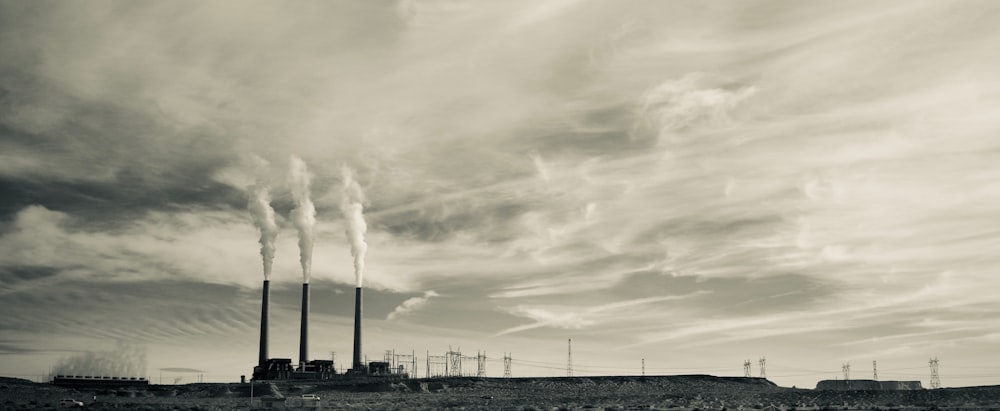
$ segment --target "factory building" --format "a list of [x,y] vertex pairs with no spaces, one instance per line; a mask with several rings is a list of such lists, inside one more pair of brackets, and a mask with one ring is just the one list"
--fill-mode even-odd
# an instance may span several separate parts
[[[302,295],[301,330],[298,363],[293,363],[291,358],[270,358],[268,329],[269,315],[269,281],[265,280],[263,284],[261,316],[260,343],[258,363],[253,370],[253,380],[320,380],[338,378],[334,362],[329,360],[308,360],[308,323],[309,291],[308,284],[303,284]],[[389,368],[388,363],[380,362],[364,363],[361,344],[362,328],[362,288],[357,286],[355,296],[355,322],[354,326],[352,367],[348,370],[348,375],[394,375]],[[371,373],[369,369],[375,369],[377,373]]]

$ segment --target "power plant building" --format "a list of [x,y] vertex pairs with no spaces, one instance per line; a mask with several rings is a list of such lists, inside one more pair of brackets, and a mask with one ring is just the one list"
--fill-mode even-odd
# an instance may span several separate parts
[[[337,376],[334,362],[330,360],[308,360],[308,330],[309,290],[308,283],[304,283],[302,289],[302,303],[299,354],[298,362],[294,364],[291,358],[269,358],[269,310],[270,282],[266,279],[263,283],[262,298],[260,340],[258,363],[253,370],[253,380],[316,380],[331,379]],[[349,374],[364,375],[369,375],[369,365],[363,363],[363,357],[361,345],[362,319],[362,288],[357,286],[356,291],[353,345],[354,350],[352,364]],[[372,362],[373,366],[380,371],[378,375],[393,375],[388,368],[388,363]]]

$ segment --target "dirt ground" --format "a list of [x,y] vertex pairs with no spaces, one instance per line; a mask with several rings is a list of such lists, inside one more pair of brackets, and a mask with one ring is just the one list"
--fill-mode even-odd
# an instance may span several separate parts
[[[820,391],[779,387],[764,379],[702,376],[665,376],[661,377],[577,377],[555,378],[448,378],[397,380],[351,380],[255,383],[252,399],[249,384],[222,384],[152,385],[144,387],[87,389],[83,388],[66,388],[9,378],[0,379],[0,410],[38,410],[59,409],[59,399],[72,398],[85,403],[85,408],[95,410],[218,410],[261,409],[267,405],[262,399],[276,401],[270,405],[287,409],[369,410],[668,410],[676,411],[741,410],[783,410],[787,411],[838,410],[985,410],[1000,410],[1000,386],[904,391]],[[301,394],[317,394],[320,401],[303,401]]]

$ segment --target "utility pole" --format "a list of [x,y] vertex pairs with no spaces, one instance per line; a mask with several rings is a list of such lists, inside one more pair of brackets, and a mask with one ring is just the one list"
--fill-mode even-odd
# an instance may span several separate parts
[[877,362],[878,361],[873,360],[873,379],[876,381],[878,381]]
[[573,374],[572,351],[571,344],[571,339],[568,339],[568,349],[567,370],[567,376],[572,378]]
[[642,358],[642,376],[644,376],[646,375],[645,370],[645,360],[646,359]]

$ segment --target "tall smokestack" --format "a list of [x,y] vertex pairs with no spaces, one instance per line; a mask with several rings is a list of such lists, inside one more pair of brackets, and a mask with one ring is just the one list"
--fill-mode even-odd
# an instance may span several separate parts
[[300,335],[299,360],[300,365],[304,370],[304,366],[308,359],[308,322],[309,300],[309,284],[305,282],[302,286],[302,301]]
[[356,291],[355,318],[354,329],[353,363],[352,368],[357,371],[363,370],[361,345],[362,309],[362,288],[357,286]]
[[367,244],[364,239],[367,228],[363,215],[363,205],[365,201],[365,197],[361,187],[355,179],[353,170],[345,165],[341,169],[344,182],[340,207],[346,219],[346,233],[351,246],[351,253],[354,258],[354,265],[357,285],[356,292],[354,341],[354,351],[352,368],[359,373],[365,370],[362,360],[361,333],[362,323],[362,290],[365,259]]
[[262,309],[261,314],[260,348],[259,355],[259,366],[263,368],[266,364],[268,357],[268,320],[269,314],[268,310],[269,290],[269,280],[264,280],[263,283]]

